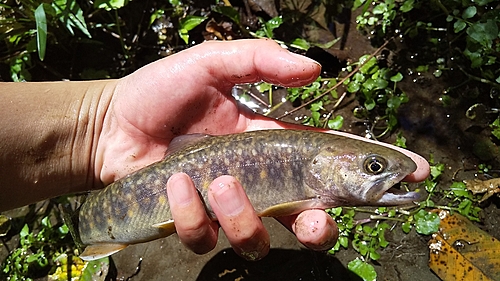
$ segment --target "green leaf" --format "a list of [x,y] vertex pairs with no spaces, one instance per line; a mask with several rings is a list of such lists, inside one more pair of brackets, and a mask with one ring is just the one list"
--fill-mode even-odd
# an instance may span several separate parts
[[370,111],[371,110],[375,108],[376,104],[375,100],[371,99],[367,99],[364,104],[365,108]]
[[43,61],[45,56],[46,51],[47,31],[47,21],[45,12],[44,8],[44,4],[40,4],[35,11],[35,16],[37,35],[37,48],[40,60]]
[[104,9],[108,11],[112,10],[116,10],[121,8],[128,4],[129,1],[127,0],[98,0],[94,1],[94,6],[95,8]]
[[[11,77],[14,82],[18,82],[27,81],[31,80],[31,75],[27,69],[27,65],[29,68],[32,64],[31,61],[31,57],[30,53],[24,52],[15,57],[10,60],[10,69]],[[37,40],[31,40],[34,42]]]
[[461,31],[467,26],[466,22],[460,19],[459,19],[454,23],[453,28],[454,26],[454,31],[455,33],[459,33]]
[[328,128],[334,130],[338,130],[342,128],[344,119],[342,116],[339,115],[334,118],[328,121]]
[[187,44],[189,44],[189,31],[193,29],[207,19],[207,17],[189,15],[179,21],[179,26],[180,24],[178,32],[182,40]]
[[337,208],[333,208],[329,209],[329,211],[332,215],[333,214],[334,217],[336,217],[340,215],[341,215],[342,211],[342,207],[335,207]]
[[109,257],[105,257],[97,260],[90,261],[85,267],[80,278],[80,281],[85,281],[106,280],[109,270]]
[[470,6],[466,8],[462,14],[462,18],[464,19],[468,19],[474,17],[476,15],[477,11],[477,10],[476,6]]
[[397,74],[391,77],[390,76],[390,81],[395,82],[399,82],[403,79],[403,75],[399,72]]
[[347,249],[349,244],[349,241],[348,237],[344,236],[340,236],[338,242],[339,240],[340,245],[345,248]]
[[283,22],[282,16],[278,16],[276,17],[275,17],[266,22],[266,27],[272,31],[273,30],[279,27]]
[[476,22],[470,26],[467,30],[467,34],[474,40],[484,46],[488,48],[492,48],[492,43],[498,36],[498,25],[493,19],[489,19],[485,22]]
[[293,102],[300,96],[301,92],[300,93],[301,88],[288,88],[287,91],[288,92],[287,99]]
[[51,229],[52,225],[51,226],[50,220],[48,216],[45,216],[42,220],[41,222],[43,227],[46,228]]
[[265,82],[262,82],[255,86],[255,88],[261,93],[263,93],[272,89],[273,85]]
[[377,61],[375,57],[371,57],[370,60],[367,61],[369,55],[364,55],[359,59],[359,63],[361,64],[365,63],[364,64],[360,69],[360,72],[364,74],[372,74],[378,70],[378,68]]
[[402,225],[402,229],[404,233],[409,233],[411,231],[412,225],[410,222],[403,222]]
[[390,97],[387,101],[387,107],[393,109],[397,109],[401,105],[401,101],[399,97],[395,96],[397,97]]
[[58,228],[58,232],[60,233],[61,237],[63,237],[68,234],[69,230],[68,226],[65,224],[64,224]]
[[438,231],[439,229],[440,220],[439,216],[435,213],[428,212],[422,209],[418,212],[418,213],[414,215],[416,230],[419,234],[428,235],[432,234]]
[[374,260],[378,260],[380,258],[380,254],[375,250],[373,248],[371,249],[370,250],[369,255],[370,259]]
[[414,6],[414,0],[407,0],[405,1],[404,1],[402,6],[400,7],[400,11],[404,12],[402,13],[408,12],[412,10]]
[[427,72],[429,67],[429,65],[419,65],[418,67],[417,65],[416,71],[421,73],[423,72]]
[[453,182],[451,186],[450,185],[450,189],[456,197],[462,197],[472,199],[473,197],[469,190],[467,189],[465,184],[462,182]]
[[365,281],[376,281],[377,275],[375,270],[373,266],[363,261],[358,258],[356,258],[356,259],[348,263],[348,269],[356,274],[360,277]]
[[318,101],[316,102],[312,104],[311,103],[310,110],[313,111],[319,111],[323,109],[323,103],[322,101]]
[[480,67],[483,63],[483,57],[480,51],[472,51],[468,49],[465,49],[464,52],[463,52],[466,57],[468,57],[471,62],[471,66],[472,68],[476,68]]
[[355,0],[353,6],[352,10],[353,8],[353,10],[358,8],[364,4],[366,0]]
[[240,17],[239,13],[234,7],[228,6],[216,6],[212,8],[212,10],[221,14],[228,17],[238,25],[240,25]]
[[207,17],[199,16],[189,15],[184,18],[180,20],[179,25],[180,23],[180,28],[184,29],[188,31],[192,30],[200,24],[207,19]]
[[291,47],[307,51],[310,47],[309,41],[308,43],[307,40],[301,38],[297,38],[293,40],[290,45]]
[[347,87],[347,91],[351,93],[355,93],[359,91],[360,87],[360,83],[358,81],[354,80],[350,82]]
[[21,238],[25,238],[29,233],[29,227],[26,223],[21,230],[20,232],[20,236]]
[[441,164],[433,165],[430,168],[430,172],[433,179],[434,179],[440,176],[444,170],[444,168],[445,168],[443,163],[439,163]]
[[373,11],[372,9],[373,14],[377,15],[378,14],[384,14],[387,10],[387,5],[385,3],[381,3],[377,5],[373,8]]
[[492,135],[496,137],[496,138],[500,140],[500,128],[496,128],[494,129],[493,129],[491,133],[492,133]]
[[323,49],[328,49],[330,48],[342,39],[341,37],[337,38],[336,38],[328,42],[324,43],[314,43],[313,45]]
[[266,37],[271,38],[275,37],[274,36],[273,31],[277,28],[283,23],[282,16],[278,16],[278,17],[273,18],[268,21],[264,23],[264,25],[262,29]]
[[404,148],[408,147],[406,145],[406,139],[403,135],[402,132],[399,132],[396,137],[395,145],[400,147]]
[[75,0],[55,0],[52,4],[52,8],[55,10],[56,16],[65,25],[67,30],[74,36],[73,28],[71,27],[75,26],[83,33],[89,38],[92,38],[88,30],[85,20],[83,16],[83,11]]

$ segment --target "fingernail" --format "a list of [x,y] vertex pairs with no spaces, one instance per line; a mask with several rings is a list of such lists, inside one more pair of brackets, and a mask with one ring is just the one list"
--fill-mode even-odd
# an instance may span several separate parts
[[239,214],[243,210],[244,206],[244,200],[241,193],[238,188],[235,187],[234,184],[227,184],[222,182],[215,186],[219,190],[213,190],[212,189],[215,201],[219,208],[223,213],[224,215],[229,216],[235,216]]
[[249,248],[248,250],[243,249],[239,249],[239,255],[249,261],[256,261],[261,259],[266,256],[269,252],[270,245],[269,244],[269,238],[265,239],[260,239],[257,241],[257,245],[252,249]]
[[191,203],[194,197],[193,189],[190,185],[190,179],[185,175],[174,175],[168,180],[167,185],[170,191],[170,195],[169,199],[174,201],[177,205],[181,206],[185,206]]
[[308,57],[291,52],[289,52],[290,54],[296,58],[297,58],[306,63],[313,63],[319,65],[317,66],[321,66],[322,65],[318,62]]

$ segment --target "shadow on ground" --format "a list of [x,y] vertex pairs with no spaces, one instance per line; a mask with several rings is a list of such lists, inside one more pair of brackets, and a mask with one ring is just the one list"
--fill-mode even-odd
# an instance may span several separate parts
[[359,281],[363,280],[344,267],[338,259],[332,256],[304,249],[299,250],[283,249],[271,249],[268,256],[263,260],[256,262],[242,261],[240,257],[236,255],[232,249],[224,249],[211,258],[202,269],[196,280],[198,281],[221,280],[305,280],[332,280]]

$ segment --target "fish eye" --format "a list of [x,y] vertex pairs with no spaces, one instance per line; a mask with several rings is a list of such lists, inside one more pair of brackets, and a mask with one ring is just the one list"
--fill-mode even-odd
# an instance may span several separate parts
[[365,171],[372,174],[377,175],[383,172],[385,172],[384,171],[386,167],[386,163],[385,159],[379,156],[376,156],[372,155],[367,158],[364,163],[364,167]]

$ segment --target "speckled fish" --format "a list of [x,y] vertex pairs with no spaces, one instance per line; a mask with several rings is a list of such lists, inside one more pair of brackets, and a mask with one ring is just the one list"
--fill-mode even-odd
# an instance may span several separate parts
[[[175,229],[167,199],[166,182],[171,175],[182,171],[190,176],[204,201],[208,203],[207,192],[209,184],[220,175],[232,175],[240,181],[259,216],[279,216],[295,214],[309,208],[326,208],[350,205],[399,205],[411,203],[419,198],[418,193],[399,191],[391,187],[416,170],[416,164],[404,154],[385,146],[337,135],[310,131],[284,130],[264,130],[223,136],[189,135],[179,137],[173,140],[164,159],[114,182],[101,191],[91,194],[78,211],[77,232],[86,248],[80,257],[85,260],[92,260],[113,254],[129,245],[153,240],[173,234]],[[215,219],[212,208],[206,203],[207,214]]]

